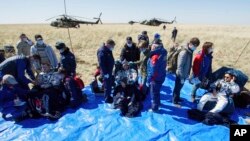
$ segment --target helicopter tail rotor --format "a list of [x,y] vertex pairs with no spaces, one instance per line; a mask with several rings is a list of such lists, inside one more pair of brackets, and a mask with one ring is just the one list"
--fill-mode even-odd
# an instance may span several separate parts
[[99,21],[102,25],[103,24],[101,20],[101,18],[102,12],[101,12],[98,18],[94,17],[93,19],[97,19],[96,24],[97,23],[98,25]]
[[176,19],[176,15],[173,21],[172,20],[173,23],[177,23]]

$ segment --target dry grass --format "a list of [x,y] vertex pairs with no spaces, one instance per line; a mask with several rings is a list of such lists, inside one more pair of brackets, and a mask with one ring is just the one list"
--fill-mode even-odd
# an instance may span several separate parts
[[[224,26],[202,25],[167,25],[166,31],[162,30],[162,26],[158,27],[154,27],[139,25],[137,24],[132,26],[125,24],[108,24],[104,25],[81,25],[81,29],[70,29],[74,52],[77,58],[78,65],[77,68],[77,72],[81,74],[85,82],[88,83],[92,80],[92,73],[95,69],[97,62],[96,52],[100,45],[109,38],[113,38],[116,43],[116,47],[114,51],[114,55],[116,59],[118,58],[122,47],[125,42],[126,36],[132,36],[135,42],[139,33],[146,29],[151,40],[156,32],[162,34],[162,39],[166,48],[169,48],[172,44],[170,39],[173,26],[177,27],[179,31],[178,33],[177,42],[182,43],[188,41],[190,38],[195,36],[200,38],[202,44],[206,41],[210,41],[215,44],[213,69],[215,70],[222,66],[232,66],[241,70],[249,76],[250,76],[250,68],[248,64],[250,59],[250,43],[237,63],[234,62],[238,57],[240,53],[250,39],[250,26]],[[6,44],[10,44],[15,45],[18,40],[19,33],[26,33],[32,40],[35,34],[42,34],[46,43],[54,46],[56,41],[60,40],[65,41],[68,46],[69,42],[67,33],[67,29],[59,29],[51,27],[48,25],[0,25],[0,45],[1,47]],[[250,89],[250,83],[248,83],[246,88]]]

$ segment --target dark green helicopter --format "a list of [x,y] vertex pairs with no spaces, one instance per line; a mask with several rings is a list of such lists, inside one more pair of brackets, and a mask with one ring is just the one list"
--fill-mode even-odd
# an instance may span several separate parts
[[[80,28],[80,24],[92,24],[90,25],[101,23],[102,25],[101,17],[102,13],[101,12],[98,18],[92,18],[97,20],[95,21],[89,21],[81,20],[74,18],[77,16],[70,16],[65,14],[63,15],[59,15],[59,17],[60,18],[58,18],[54,21],[52,21],[50,25],[54,27],[63,28]],[[53,18],[47,19],[49,20],[55,18],[55,17],[51,17]],[[55,16],[57,17],[58,17],[58,16]]]
[[141,22],[131,21],[127,22],[132,25],[135,23],[139,23],[143,25],[156,26],[158,26],[162,24],[174,24],[172,23],[176,22],[176,18],[175,16],[174,20],[170,21],[163,20],[161,19],[153,18],[149,20],[145,20]]

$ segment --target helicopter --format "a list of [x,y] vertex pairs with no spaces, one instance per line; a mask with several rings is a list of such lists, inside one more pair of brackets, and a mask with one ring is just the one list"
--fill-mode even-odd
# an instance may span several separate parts
[[160,19],[156,18],[153,18],[149,20],[145,20],[140,22],[132,21],[127,22],[132,25],[135,23],[139,23],[143,25],[156,26],[158,26],[162,24],[174,24],[172,23],[176,22],[176,18],[175,16],[174,20],[170,21],[171,22]]
[[[93,22],[94,21],[87,21],[76,19],[75,16],[71,16],[64,14],[65,15],[60,15],[59,14],[60,18],[58,18],[54,21],[52,21],[50,25],[54,27],[63,28],[80,28],[80,24],[92,24],[90,25],[101,23],[102,25],[101,17],[102,13],[101,12],[98,18],[92,18],[97,20]],[[48,20],[55,18],[56,17],[51,17],[53,18],[47,19]],[[57,17],[59,16],[55,16]]]

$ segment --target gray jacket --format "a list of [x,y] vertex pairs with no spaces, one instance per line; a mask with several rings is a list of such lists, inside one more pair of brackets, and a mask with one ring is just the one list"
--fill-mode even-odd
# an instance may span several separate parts
[[30,54],[30,49],[33,44],[33,42],[29,40],[27,41],[22,41],[20,40],[17,44],[16,48],[17,46],[17,54],[20,55],[29,56]]
[[[46,46],[45,51],[49,61],[50,61],[50,66],[51,64],[52,68],[56,68],[58,64],[58,61],[53,49],[52,48],[51,46],[45,44]],[[39,55],[38,50],[37,52],[36,44],[32,46],[30,50],[30,54],[32,55],[37,54]]]
[[189,48],[188,50],[188,45],[183,46],[184,48],[185,49],[181,51],[178,56],[177,67],[177,72],[176,70],[177,77],[178,75],[181,79],[185,79],[188,78],[189,75],[191,70],[192,64],[193,50],[192,52]]

